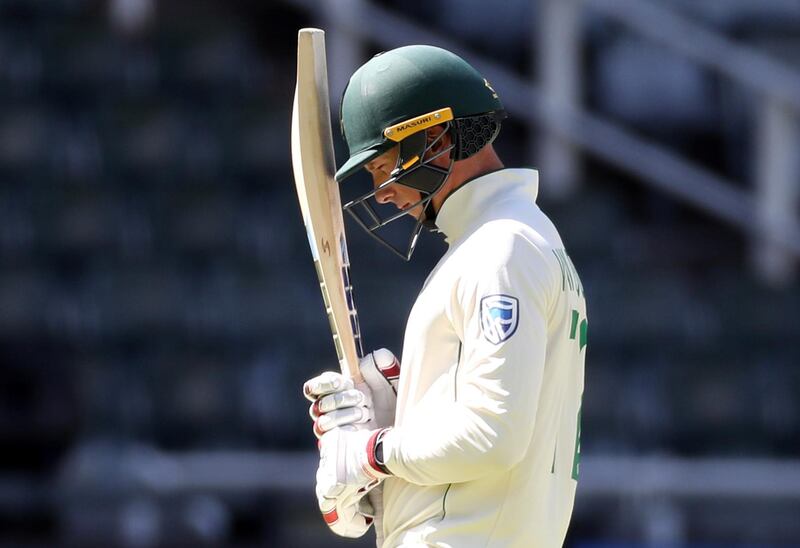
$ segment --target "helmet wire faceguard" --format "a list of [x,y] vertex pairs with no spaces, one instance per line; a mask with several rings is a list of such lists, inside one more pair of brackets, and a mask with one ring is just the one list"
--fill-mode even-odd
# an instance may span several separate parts
[[[422,228],[432,220],[433,210],[431,203],[432,199],[440,190],[452,170],[455,159],[456,140],[452,138],[452,123],[448,120],[443,131],[429,143],[427,143],[428,130],[419,131],[400,141],[397,162],[388,179],[378,186],[343,205],[343,209],[370,235],[403,260],[408,261],[413,253]],[[370,203],[370,199],[374,199],[377,193],[393,184],[399,184],[420,192],[420,200],[388,216],[381,216]],[[405,249],[395,245],[378,233],[380,229],[402,217],[409,215],[418,208],[422,208],[422,212],[417,219],[406,243]],[[451,134],[451,144],[434,154],[429,154],[449,131]],[[449,165],[445,168],[431,163],[446,154],[449,158]]]

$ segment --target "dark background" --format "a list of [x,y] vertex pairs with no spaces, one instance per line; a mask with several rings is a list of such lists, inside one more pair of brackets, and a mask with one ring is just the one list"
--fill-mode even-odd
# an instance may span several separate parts
[[[291,172],[289,133],[298,28],[326,27],[329,39],[357,41],[362,61],[386,47],[334,23],[352,11],[354,26],[372,27],[375,19],[358,19],[357,2],[281,2],[185,0],[0,0],[0,544],[12,546],[367,546],[372,541],[342,542],[328,533],[317,512],[313,491],[315,445],[300,388],[306,377],[337,366],[296,200]],[[560,194],[542,169],[540,206],[556,221],[587,291],[590,323],[582,433],[583,469],[569,546],[800,544],[800,408],[800,298],[791,254],[782,275],[765,275],[752,255],[765,242],[594,154],[581,154],[577,189]],[[645,40],[614,20],[581,7],[580,106],[753,193],[761,94],[666,47]],[[536,42],[543,2],[410,1],[373,3],[434,32],[469,60],[471,52],[536,84],[540,68]],[[402,263],[348,223],[352,272],[366,348],[385,346],[400,354],[404,321],[424,278],[445,247],[435,235],[425,235],[412,263]],[[794,74],[800,54],[800,11],[790,2],[662,2],[654,3],[771,58]],[[512,114],[495,145],[508,166],[540,166],[535,144],[550,133]],[[334,103],[353,62],[328,49]],[[797,169],[785,186],[798,188]]]

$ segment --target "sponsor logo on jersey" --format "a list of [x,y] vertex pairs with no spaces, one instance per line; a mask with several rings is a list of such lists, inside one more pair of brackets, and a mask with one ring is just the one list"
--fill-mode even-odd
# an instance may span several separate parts
[[483,297],[480,302],[481,325],[481,329],[484,336],[489,342],[496,345],[509,339],[515,333],[518,323],[518,299],[512,296],[499,294]]

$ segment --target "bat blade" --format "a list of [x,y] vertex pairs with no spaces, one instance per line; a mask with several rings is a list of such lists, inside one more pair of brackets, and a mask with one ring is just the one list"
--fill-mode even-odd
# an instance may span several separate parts
[[298,34],[297,77],[293,108],[291,138],[293,170],[298,198],[337,354],[342,372],[361,381],[358,365],[359,357],[363,354],[358,318],[353,299],[346,240],[338,185],[334,179],[335,166],[331,128],[324,32],[319,29],[301,29]]

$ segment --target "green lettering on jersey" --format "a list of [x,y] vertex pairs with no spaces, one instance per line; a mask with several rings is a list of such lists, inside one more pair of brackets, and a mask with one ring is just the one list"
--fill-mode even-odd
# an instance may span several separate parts
[[581,426],[581,417],[582,405],[579,409],[577,419],[577,426],[575,448],[573,462],[572,474],[571,478],[577,481],[579,477],[580,467],[580,455],[581,457],[580,448]]
[[569,338],[572,340],[575,340],[579,317],[579,311],[572,309],[572,318]]
[[580,350],[583,350],[587,343],[588,322],[586,318],[580,321],[580,313],[574,309],[572,311],[570,332],[569,337],[570,340],[578,340]]
[[567,287],[568,287],[570,291],[575,291],[579,296],[583,294],[583,287],[574,265],[564,249],[560,248],[552,251],[559,265],[562,275],[562,291],[566,291]]

